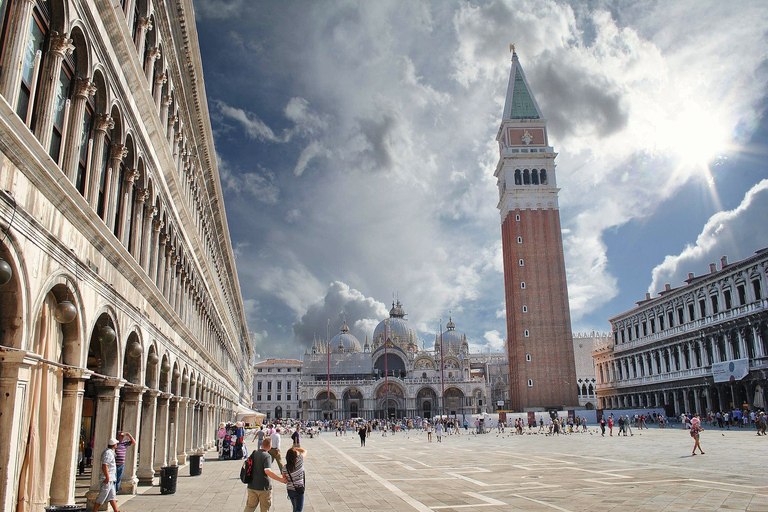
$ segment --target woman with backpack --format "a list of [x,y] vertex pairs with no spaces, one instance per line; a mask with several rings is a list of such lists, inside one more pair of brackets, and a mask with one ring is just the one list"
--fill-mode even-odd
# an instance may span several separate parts
[[286,480],[288,497],[292,504],[292,508],[293,512],[302,512],[304,500],[305,482],[304,460],[307,453],[305,449],[299,448],[294,446],[287,451],[286,456],[286,463],[283,469],[283,475]]

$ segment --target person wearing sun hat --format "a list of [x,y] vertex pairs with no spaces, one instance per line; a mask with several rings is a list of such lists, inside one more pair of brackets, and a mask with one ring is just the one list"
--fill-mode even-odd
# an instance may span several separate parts
[[115,450],[119,441],[113,437],[108,442],[108,448],[103,451],[101,456],[100,473],[100,480],[101,482],[100,491],[95,501],[93,512],[98,512],[99,508],[108,500],[114,512],[119,512],[116,499],[116,490],[115,486],[117,469],[115,455]]

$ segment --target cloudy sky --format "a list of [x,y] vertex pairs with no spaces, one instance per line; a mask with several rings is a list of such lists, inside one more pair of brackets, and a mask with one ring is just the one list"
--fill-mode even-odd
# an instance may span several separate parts
[[722,1],[584,1],[516,0],[469,3],[460,1],[317,1],[195,0],[207,92],[229,222],[248,319],[260,357],[299,357],[316,336],[336,335],[344,315],[361,344],[387,312],[396,293],[428,347],[449,312],[474,349],[500,349],[506,336],[498,195],[493,171],[499,157],[496,141],[510,68],[509,43],[514,43],[531,87],[548,122],[550,140],[555,149],[573,331],[609,330],[608,318],[629,309],[649,291],[654,295],[668,283],[679,287],[688,272],[703,273],[724,254],[735,262],[768,245],[768,86],[768,10],[760,0],[739,2],[739,10]]

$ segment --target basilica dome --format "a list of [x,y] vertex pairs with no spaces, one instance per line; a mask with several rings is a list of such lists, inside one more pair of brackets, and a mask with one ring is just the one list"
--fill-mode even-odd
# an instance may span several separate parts
[[373,339],[373,346],[374,350],[379,347],[384,343],[385,337],[391,340],[394,345],[405,351],[416,351],[418,348],[418,341],[416,331],[407,319],[405,319],[406,314],[401,303],[397,300],[390,311],[390,317],[380,322],[374,330]]
[[330,345],[332,353],[337,353],[362,352],[361,345],[355,336],[349,333],[349,328],[344,320],[339,334],[332,338]]
[[447,330],[443,332],[441,337],[437,337],[435,341],[435,347],[436,351],[439,351],[441,342],[446,354],[450,353],[459,354],[462,352],[467,353],[469,348],[466,335],[455,330],[455,325],[450,318],[449,321],[446,325]]

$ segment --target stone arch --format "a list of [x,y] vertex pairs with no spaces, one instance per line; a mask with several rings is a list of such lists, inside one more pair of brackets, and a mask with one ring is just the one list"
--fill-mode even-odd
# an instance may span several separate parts
[[159,371],[160,370],[158,389],[164,393],[170,393],[170,381],[171,363],[170,358],[167,352],[162,355]]
[[[29,281],[23,259],[18,251],[15,236],[10,232],[5,241],[0,240],[0,259],[4,260],[10,267],[12,273],[10,281],[0,287],[0,330],[3,334],[3,344],[15,348],[23,349],[24,340],[30,338],[27,334],[32,316],[28,314],[29,309],[28,300]],[[0,233],[5,233],[11,229],[10,227],[0,227]]]
[[[117,377],[121,375],[122,362],[121,358],[122,354],[120,343],[120,333],[119,326],[116,320],[116,312],[112,306],[103,306],[96,316],[92,329],[88,344],[87,368],[97,373],[112,377]],[[114,339],[110,340],[111,336],[110,329],[114,332]]]
[[374,364],[374,371],[378,373],[381,377],[385,375],[385,368],[389,376],[405,376],[406,368],[405,362],[398,354],[390,353],[384,354],[382,351],[377,358]]
[[87,29],[81,20],[74,20],[71,25],[69,30],[70,38],[74,47],[73,55],[75,64],[75,77],[85,77],[90,76],[91,64],[91,47],[87,35]]
[[187,397],[189,392],[190,384],[190,377],[188,365],[184,364],[182,372],[181,385],[179,396]]
[[[123,378],[131,383],[141,385],[143,375],[142,366],[144,350],[141,333],[137,327],[134,327],[127,336],[124,351]],[[138,344],[139,349],[136,348],[136,344]]]
[[171,375],[171,383],[170,392],[176,396],[180,396],[181,384],[181,373],[179,369],[179,365],[178,361],[173,362],[173,367]]
[[190,372],[190,378],[188,392],[187,398],[195,399],[197,390],[197,382],[195,372],[193,368]]
[[159,385],[159,369],[160,359],[158,353],[157,342],[152,342],[149,346],[148,350],[146,350],[147,354],[145,370],[145,378],[144,385],[151,389],[158,389]]

